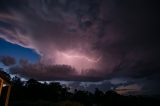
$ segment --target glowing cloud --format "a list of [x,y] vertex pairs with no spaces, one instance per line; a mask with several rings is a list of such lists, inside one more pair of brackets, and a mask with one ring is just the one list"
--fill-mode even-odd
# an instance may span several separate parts
[[89,62],[93,63],[97,63],[100,59],[101,58],[95,59],[93,59],[83,55],[79,55],[69,54],[61,52],[62,55],[69,59],[83,59]]
[[96,56],[93,57],[92,55],[92,57],[86,54],[80,53],[76,51],[72,51],[74,50],[70,51],[57,51],[57,52],[54,58],[54,63],[57,64],[63,64],[70,65],[76,68],[79,74],[80,74],[83,69],[90,69],[97,68],[97,65],[101,58],[102,57],[97,58]]
[[[48,0],[37,0],[39,1],[31,0],[22,0],[17,2],[17,0],[13,3],[9,3],[5,0],[2,0],[5,2],[0,4],[1,11],[0,12],[0,38],[4,39],[9,42],[19,45],[23,47],[32,49],[36,51],[36,53],[40,55],[40,63],[43,63],[45,65],[63,65],[61,64],[70,65],[77,70],[72,70],[81,75],[90,76],[96,75],[108,77],[113,75],[118,76],[137,77],[143,77],[152,73],[159,72],[159,53],[160,55],[159,46],[159,40],[157,35],[159,35],[159,30],[157,30],[156,25],[158,25],[153,16],[158,16],[155,10],[144,11],[148,6],[141,8],[141,6],[136,6],[133,2],[133,5],[124,3],[119,3],[119,1],[109,0]],[[127,7],[135,7],[136,10],[132,9]],[[129,9],[125,10],[124,11],[124,7]],[[38,70],[37,74],[42,70]],[[128,17],[128,13],[130,14]]]

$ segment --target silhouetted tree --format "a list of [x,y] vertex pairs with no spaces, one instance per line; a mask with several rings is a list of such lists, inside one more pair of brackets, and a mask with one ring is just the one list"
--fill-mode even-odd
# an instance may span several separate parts
[[38,81],[34,79],[30,79],[26,82],[25,86],[29,88],[36,88],[40,86],[42,84],[38,82]]
[[5,72],[3,68],[0,68],[0,73],[4,75],[8,80],[12,80],[11,79],[10,75],[6,72]]
[[18,85],[18,87],[22,87],[24,84],[24,82],[20,80],[22,79],[18,78],[20,77],[14,76],[11,81],[12,81],[13,85],[17,87]]
[[143,96],[123,96],[118,94],[114,91],[108,91],[104,93],[100,90],[97,88],[96,88],[94,93],[88,92],[89,91],[76,90],[76,88],[74,93],[69,92],[67,87],[63,86],[59,83],[55,82],[47,83],[41,83],[34,79],[29,79],[28,81],[24,82],[19,79],[21,78],[15,77],[12,79],[13,83],[13,88],[12,90],[10,106],[56,106],[67,106],[65,105],[73,106],[77,105],[82,106],[94,106],[92,105],[99,106],[107,106],[105,105],[112,106],[118,105],[129,106],[137,106],[148,105],[148,106],[152,105],[156,106],[156,103],[159,103],[159,101],[155,99],[142,97]]

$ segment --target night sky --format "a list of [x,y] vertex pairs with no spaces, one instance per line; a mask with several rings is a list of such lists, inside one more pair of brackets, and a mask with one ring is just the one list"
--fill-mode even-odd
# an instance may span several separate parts
[[135,94],[156,95],[160,94],[160,39],[159,21],[160,17],[159,10],[159,3],[155,0],[0,0],[0,67],[6,69],[4,70],[12,75],[17,75],[24,79],[33,78],[40,81],[61,81],[61,83],[65,83],[72,88],[92,91],[96,88],[105,91],[110,90],[114,90],[121,94]]

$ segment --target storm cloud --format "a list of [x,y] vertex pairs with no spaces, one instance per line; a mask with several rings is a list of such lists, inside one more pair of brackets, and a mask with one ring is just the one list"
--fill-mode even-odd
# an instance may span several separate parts
[[91,81],[109,79],[115,77],[120,77],[138,79],[149,78],[159,74],[160,70],[160,65],[159,31],[158,27],[159,23],[159,14],[158,10],[159,6],[156,1],[134,0],[136,1],[120,0],[33,0],[26,0],[28,1],[20,0],[15,0],[11,1],[7,0],[2,0],[0,6],[0,38],[23,47],[35,50],[37,54],[39,54],[41,58],[38,63],[34,64],[20,65],[21,66],[12,67],[11,73],[23,76],[33,77],[39,80],[53,80],[57,79],[70,80],[80,80]]
[[55,80],[72,81],[92,81],[90,82],[98,81],[102,80],[104,77],[102,79],[102,75],[96,74],[94,73],[100,73],[96,71],[98,70],[83,70],[86,72],[79,74],[76,70],[76,69],[68,65],[48,65],[41,63],[29,63],[27,60],[21,59],[19,64],[14,66],[10,67],[10,74],[15,75],[19,75],[24,78],[29,79],[29,78],[33,78],[40,81],[50,81]]
[[0,63],[2,63],[7,66],[10,66],[16,64],[16,62],[15,58],[8,56],[0,56]]

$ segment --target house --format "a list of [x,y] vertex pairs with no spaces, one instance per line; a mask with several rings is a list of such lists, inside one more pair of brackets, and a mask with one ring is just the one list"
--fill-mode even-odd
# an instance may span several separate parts
[[3,86],[4,85],[8,86],[7,87],[7,93],[6,93],[4,102],[5,106],[8,106],[10,93],[12,84],[11,83],[9,79],[0,71],[0,97],[1,97]]

